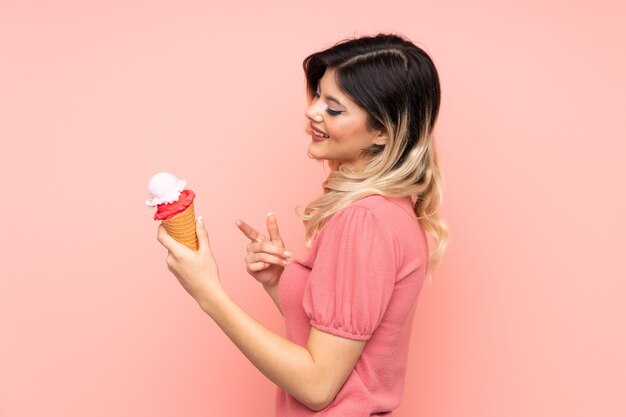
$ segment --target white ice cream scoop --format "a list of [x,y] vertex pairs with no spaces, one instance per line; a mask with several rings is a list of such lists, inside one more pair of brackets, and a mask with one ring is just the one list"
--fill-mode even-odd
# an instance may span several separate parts
[[152,176],[148,185],[148,191],[151,199],[146,200],[146,205],[153,207],[160,204],[173,202],[178,200],[181,192],[183,191],[187,183],[184,179],[179,179],[171,173],[165,172],[161,172]]

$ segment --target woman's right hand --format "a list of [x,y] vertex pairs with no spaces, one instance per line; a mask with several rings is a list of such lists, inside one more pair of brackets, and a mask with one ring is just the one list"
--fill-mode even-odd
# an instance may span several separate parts
[[247,254],[245,258],[246,268],[249,274],[266,287],[273,287],[277,285],[285,265],[289,264],[292,254],[285,250],[285,246],[279,232],[276,219],[274,213],[268,213],[267,218],[267,227],[269,239],[241,220],[237,220],[236,224],[239,228],[251,241],[247,248]]

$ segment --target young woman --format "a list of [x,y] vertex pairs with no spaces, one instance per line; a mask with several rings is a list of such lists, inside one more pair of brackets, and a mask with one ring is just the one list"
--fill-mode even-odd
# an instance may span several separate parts
[[[413,315],[422,285],[445,251],[448,229],[437,213],[442,197],[441,180],[432,133],[440,105],[440,88],[437,70],[427,53],[400,35],[380,34],[341,41],[328,49],[308,56],[303,62],[309,101],[305,114],[311,139],[309,157],[329,163],[330,173],[323,184],[323,195],[308,205],[303,214],[308,252],[304,259],[294,259],[284,246],[274,214],[267,216],[268,237],[238,219],[237,225],[250,240],[246,257],[247,271],[263,285],[285,318],[286,338],[276,334],[251,317],[230,298],[221,285],[216,264],[210,248],[208,234],[199,217],[198,228],[199,248],[196,253],[172,239],[160,225],[158,239],[168,250],[167,267],[242,352],[266,376],[277,385],[276,416],[291,417],[318,415],[344,417],[391,416],[402,397]],[[425,231],[436,241],[436,250],[430,255]]]

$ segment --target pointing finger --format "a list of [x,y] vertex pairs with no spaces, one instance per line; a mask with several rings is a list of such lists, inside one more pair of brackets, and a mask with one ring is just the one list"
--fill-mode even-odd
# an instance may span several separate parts
[[277,245],[284,247],[284,244],[280,235],[276,219],[274,213],[270,212],[267,216],[267,227],[270,239],[271,242]]
[[239,229],[253,242],[257,241],[258,242],[264,242],[266,238],[262,235],[252,227],[240,220],[238,220],[235,222]]

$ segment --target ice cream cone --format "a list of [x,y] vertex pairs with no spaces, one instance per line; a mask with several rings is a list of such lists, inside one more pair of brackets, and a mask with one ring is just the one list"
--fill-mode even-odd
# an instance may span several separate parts
[[184,211],[167,220],[163,220],[162,223],[169,235],[179,242],[194,250],[198,250],[198,242],[196,232],[196,221],[193,201]]

